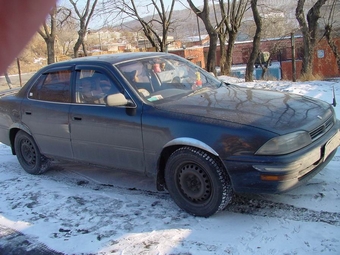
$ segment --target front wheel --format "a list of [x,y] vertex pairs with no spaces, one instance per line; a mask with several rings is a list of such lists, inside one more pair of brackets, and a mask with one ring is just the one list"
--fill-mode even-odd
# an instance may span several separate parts
[[195,216],[208,217],[219,211],[224,209],[230,202],[233,195],[233,191],[229,179],[225,170],[218,160],[211,156],[207,153],[199,149],[188,147],[184,147],[175,151],[170,157],[167,163],[165,171],[165,177],[166,185],[171,197],[180,208]]
[[50,164],[50,160],[41,154],[38,147],[35,142],[32,136],[23,131],[19,131],[15,137],[14,146],[17,157],[20,164],[26,172],[36,175],[45,172],[49,168]]

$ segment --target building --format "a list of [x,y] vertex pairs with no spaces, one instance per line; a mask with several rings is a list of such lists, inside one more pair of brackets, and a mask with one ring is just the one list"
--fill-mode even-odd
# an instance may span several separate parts
[[[278,38],[262,40],[261,43],[260,50],[264,52],[265,51],[271,52],[271,61],[280,63],[281,73],[280,78],[290,80],[292,79],[292,41],[290,37],[286,37],[284,38]],[[325,78],[340,77],[340,71],[337,64],[336,59],[330,47],[325,39],[321,39],[317,45],[314,54],[314,65],[313,74],[317,74]],[[170,52],[186,58],[197,64],[203,68],[205,68],[206,60],[209,46],[203,46],[199,47],[187,47],[184,49],[179,49]],[[252,41],[236,42],[235,45],[232,60],[233,65],[243,65],[247,63],[252,49]],[[300,36],[295,36],[295,53],[297,77],[298,79],[300,76],[302,65],[303,47],[303,38]],[[333,38],[339,51],[340,51],[340,38]],[[217,65],[219,65],[220,56],[219,52],[220,48],[218,47],[216,54],[217,61]]]

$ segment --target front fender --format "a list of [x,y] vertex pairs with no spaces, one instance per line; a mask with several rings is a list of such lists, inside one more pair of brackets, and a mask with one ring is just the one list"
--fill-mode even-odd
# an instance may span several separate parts
[[161,191],[165,189],[165,183],[164,176],[165,166],[168,158],[178,147],[187,146],[195,147],[210,153],[218,157],[219,155],[217,152],[208,145],[201,141],[193,138],[187,137],[181,137],[172,140],[168,142],[163,146],[161,155],[159,159],[158,166],[158,170],[156,180],[157,178],[156,184],[157,182],[157,190]]

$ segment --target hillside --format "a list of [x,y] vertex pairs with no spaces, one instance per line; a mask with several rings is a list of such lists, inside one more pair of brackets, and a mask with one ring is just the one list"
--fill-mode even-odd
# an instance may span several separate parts
[[[262,15],[264,26],[263,31],[263,37],[269,38],[287,36],[292,32],[296,32],[298,29],[298,24],[295,17],[296,0],[288,0],[284,1],[280,0],[259,0],[259,10]],[[192,36],[196,36],[200,34],[206,34],[206,30],[202,21],[198,19],[190,8],[174,11],[171,31],[169,32],[169,36],[173,36],[177,40],[182,40],[185,38]],[[254,32],[254,21],[253,21],[251,9],[249,8],[245,14],[238,38],[239,41],[252,39]],[[133,32],[141,31],[141,27],[139,21],[133,20],[115,26],[115,29],[121,31],[135,31]],[[305,6],[305,12],[306,14],[315,1],[307,0]],[[340,15],[335,15],[336,21],[332,27],[340,27]],[[329,6],[323,6],[323,13],[329,13]],[[213,8],[210,8],[210,12],[211,20],[214,21],[214,17]],[[320,26],[324,27],[324,19],[320,18]],[[154,17],[150,15],[143,18],[146,20],[150,20]],[[221,17],[218,7],[216,7],[217,12],[216,17]],[[336,9],[338,14],[340,11],[340,7]],[[161,30],[160,26],[157,30]]]

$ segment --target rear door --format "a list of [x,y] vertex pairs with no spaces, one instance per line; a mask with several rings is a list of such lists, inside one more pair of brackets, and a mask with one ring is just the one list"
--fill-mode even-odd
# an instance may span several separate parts
[[[76,67],[76,85],[74,101],[70,109],[71,139],[75,159],[83,161],[112,167],[120,169],[144,172],[144,158],[142,142],[141,125],[141,108],[135,105],[127,107],[109,107],[101,100],[84,101],[82,99],[83,79],[91,79],[94,81],[92,93],[89,95],[97,95],[99,92],[94,90],[102,89],[104,99],[106,95],[120,92],[124,94],[128,97],[127,93],[110,73],[105,68],[83,65]],[[103,87],[109,85],[109,89]]]
[[67,158],[73,158],[70,140],[69,123],[69,111],[71,100],[71,89],[70,85],[71,77],[71,67],[53,69],[46,72],[40,76],[31,88],[26,98],[22,102],[21,107],[22,123],[28,127],[37,143],[42,154],[62,157]]

